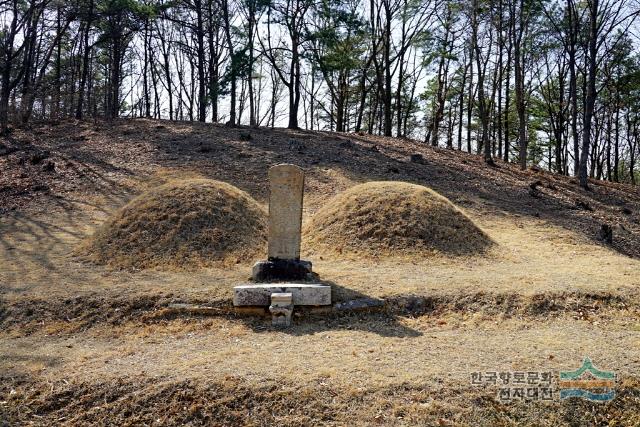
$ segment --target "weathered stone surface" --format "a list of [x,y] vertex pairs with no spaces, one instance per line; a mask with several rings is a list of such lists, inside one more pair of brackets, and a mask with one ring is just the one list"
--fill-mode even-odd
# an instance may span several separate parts
[[272,284],[245,284],[234,287],[234,295],[233,302],[235,306],[269,306],[271,302],[271,295],[275,293],[291,293],[294,305],[331,305],[331,287],[327,285],[317,284],[274,283]]
[[371,298],[359,298],[361,299],[352,300],[344,302],[336,303],[334,307],[335,311],[365,311],[377,309],[382,309],[384,306],[384,301],[379,299]]
[[271,167],[268,172],[270,183],[269,218],[268,259],[298,260],[300,256],[301,229],[304,181],[304,173],[302,169],[294,165],[282,164]]
[[294,165],[287,164],[275,165],[269,169],[270,190],[269,207],[269,224],[268,259],[257,263],[253,266],[252,277],[257,282],[262,282],[276,280],[302,280],[307,279],[312,270],[311,262],[300,260],[301,229],[304,180],[304,173],[302,169]]
[[259,261],[254,264],[252,271],[252,278],[257,282],[273,280],[302,280],[306,279],[308,274],[312,273],[312,265],[310,261],[300,260],[291,260],[273,259],[266,261]]
[[271,294],[271,303],[269,310],[272,315],[272,325],[279,327],[286,327],[290,326],[294,306],[292,293],[288,292],[284,293],[275,293]]

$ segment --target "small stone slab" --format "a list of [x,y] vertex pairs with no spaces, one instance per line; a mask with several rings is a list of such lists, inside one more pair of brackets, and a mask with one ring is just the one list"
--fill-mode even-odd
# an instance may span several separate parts
[[233,300],[234,306],[269,306],[271,303],[271,295],[275,293],[291,293],[294,306],[305,305],[319,306],[331,304],[331,287],[327,285],[317,284],[274,283],[270,284],[246,284],[235,286]]
[[334,307],[335,311],[366,311],[371,310],[380,309],[384,308],[384,301],[379,299],[371,298],[359,298],[361,299],[352,300],[344,302],[336,303]]
[[272,315],[272,325],[279,327],[288,327],[291,323],[291,317],[294,305],[292,293],[273,293],[271,296],[271,303],[269,310]]

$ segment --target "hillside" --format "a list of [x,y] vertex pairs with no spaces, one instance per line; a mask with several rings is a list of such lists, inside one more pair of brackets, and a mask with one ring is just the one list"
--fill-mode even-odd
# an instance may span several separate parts
[[[225,127],[220,125],[140,120],[43,123],[16,130],[0,145],[0,419],[16,425],[93,425],[97,424],[218,425],[339,425],[634,425],[640,412],[640,188],[592,180],[589,191],[582,190],[573,179],[500,162],[489,168],[478,156],[428,146],[418,141],[353,134]],[[138,263],[112,266],[90,263],[75,254],[79,246],[116,217],[131,223],[126,206],[145,205],[145,219],[160,218],[171,182],[200,183],[204,177],[233,185],[265,207],[268,195],[267,169],[275,163],[297,163],[306,173],[303,221],[306,226],[317,211],[324,224],[326,203],[340,192],[369,181],[403,181],[428,187],[448,199],[495,244],[487,255],[394,258],[383,252],[367,256],[317,251],[313,241],[302,241],[303,256],[313,261],[318,280],[331,285],[335,302],[374,297],[385,303],[382,310],[322,314],[300,311],[288,331],[273,330],[268,318],[239,315],[231,305],[232,285],[246,281],[257,253],[229,264],[179,269],[141,269]],[[574,400],[502,402],[494,387],[471,385],[470,374],[477,371],[558,371],[577,369],[586,355],[603,370],[617,373],[616,400],[603,404]],[[610,244],[601,233],[603,224],[613,228]],[[183,206],[197,197],[185,191]],[[129,225],[117,229],[125,238]]]
[[[272,163],[296,163],[307,171],[308,210],[316,210],[318,197],[344,190],[347,181],[398,180],[428,185],[462,207],[539,218],[597,240],[601,225],[607,223],[615,227],[612,247],[623,254],[640,257],[640,187],[592,180],[590,192],[579,189],[574,178],[559,176],[538,170],[521,171],[517,166],[498,161],[495,168],[486,167],[479,156],[429,146],[418,141],[364,135],[321,132],[239,128],[234,129],[206,124],[143,120],[121,120],[111,123],[69,122],[35,125],[30,129],[18,129],[0,147],[0,212],[50,210],[52,205],[62,207],[87,195],[98,195],[116,200],[135,190],[135,181],[151,177],[157,172],[196,172],[207,177],[227,181],[247,191],[259,200],[265,201],[267,187],[266,170]],[[421,154],[423,159],[420,163],[410,161],[411,154]],[[533,191],[530,186],[538,181],[539,185]]]

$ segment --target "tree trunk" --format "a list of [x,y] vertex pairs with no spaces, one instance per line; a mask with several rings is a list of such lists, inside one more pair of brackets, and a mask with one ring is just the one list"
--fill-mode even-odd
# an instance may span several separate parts
[[83,34],[83,47],[82,70],[78,91],[78,100],[75,117],[79,120],[83,118],[84,98],[84,93],[87,82],[88,73],[90,65],[89,62],[90,57],[89,38],[93,15],[93,0],[91,0],[89,4],[89,9],[86,22],[85,23],[85,30]]
[[[290,70],[289,110],[289,116],[288,129],[299,129],[298,120],[298,110],[301,92],[300,94],[301,87],[300,72],[299,43],[297,31],[293,30],[293,33],[291,34],[292,42],[292,58]],[[294,29],[296,25],[295,20],[292,27]]]
[[389,4],[385,1],[385,8],[386,16],[384,34],[384,52],[383,56],[384,66],[384,88],[383,93],[384,115],[384,136],[392,136],[392,90],[391,86],[392,82],[391,67],[391,26],[392,16]]
[[469,68],[470,66],[469,77],[468,104],[467,113],[467,136],[466,140],[467,146],[467,152],[470,153],[471,151],[471,123],[473,107],[474,98],[473,87],[474,74],[473,70],[474,68],[473,64],[474,58],[474,50],[472,45],[470,51]]
[[569,57],[569,69],[570,73],[569,92],[571,107],[571,131],[573,143],[574,165],[574,176],[578,176],[580,154],[579,153],[578,118],[577,87],[576,57],[577,27],[575,12],[575,7],[572,0],[568,0],[567,12],[569,35],[569,47],[568,51]]
[[248,91],[249,101],[250,117],[249,121],[251,126],[253,127],[257,125],[255,106],[255,97],[253,83],[254,52],[254,40],[256,7],[255,0],[249,0],[248,32],[248,38],[249,44],[248,49],[249,59],[248,68],[249,66],[248,75]]
[[524,94],[524,84],[523,53],[521,48],[524,29],[521,27],[524,25],[523,18],[523,1],[520,0],[518,9],[519,21],[519,27],[517,33],[515,29],[515,23],[513,28],[514,32],[513,38],[514,42],[514,61],[515,83],[515,99],[518,118],[519,160],[520,168],[524,170],[527,165],[527,149],[528,145],[527,136],[527,125]]
[[464,98],[465,88],[467,73],[467,66],[465,63],[463,72],[462,81],[460,86],[459,101],[459,119],[458,126],[457,145],[457,149],[460,151],[462,148],[462,132],[464,109]]
[[481,138],[481,142],[484,152],[484,160],[488,165],[493,165],[491,145],[489,139],[489,120],[485,97],[484,88],[485,69],[482,65],[481,52],[478,42],[478,27],[477,16],[479,12],[478,9],[478,0],[474,0],[473,5],[474,10],[472,17],[472,47],[475,51],[476,64],[478,73],[478,99],[479,113],[482,126]]
[[596,56],[597,52],[598,22],[597,24],[598,14],[599,0],[591,0],[590,15],[589,40],[588,77],[587,92],[585,102],[585,110],[583,127],[582,150],[580,160],[579,178],[580,186],[584,188],[588,188],[588,184],[587,165],[589,157],[591,130],[595,104],[597,94],[596,94],[597,60]]
[[236,126],[236,70],[234,46],[231,36],[231,24],[229,14],[228,0],[223,0],[224,29],[231,62],[231,75],[230,112],[230,116],[228,124],[232,126]]

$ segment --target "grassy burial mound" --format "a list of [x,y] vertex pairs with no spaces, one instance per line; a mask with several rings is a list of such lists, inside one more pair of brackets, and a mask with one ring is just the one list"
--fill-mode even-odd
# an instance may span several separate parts
[[266,211],[246,193],[231,185],[219,181],[204,179],[190,179],[169,182],[140,195],[119,210],[92,236],[83,242],[76,252],[91,261],[116,267],[183,269],[233,263],[240,261],[247,262],[265,251],[267,226]]
[[484,252],[493,244],[490,238],[450,201],[427,187],[401,182],[370,182],[355,186],[338,195],[324,205],[304,227],[304,239],[310,247],[325,253],[334,254],[350,253],[360,255],[406,256],[411,255],[425,256],[434,255],[469,255]]

